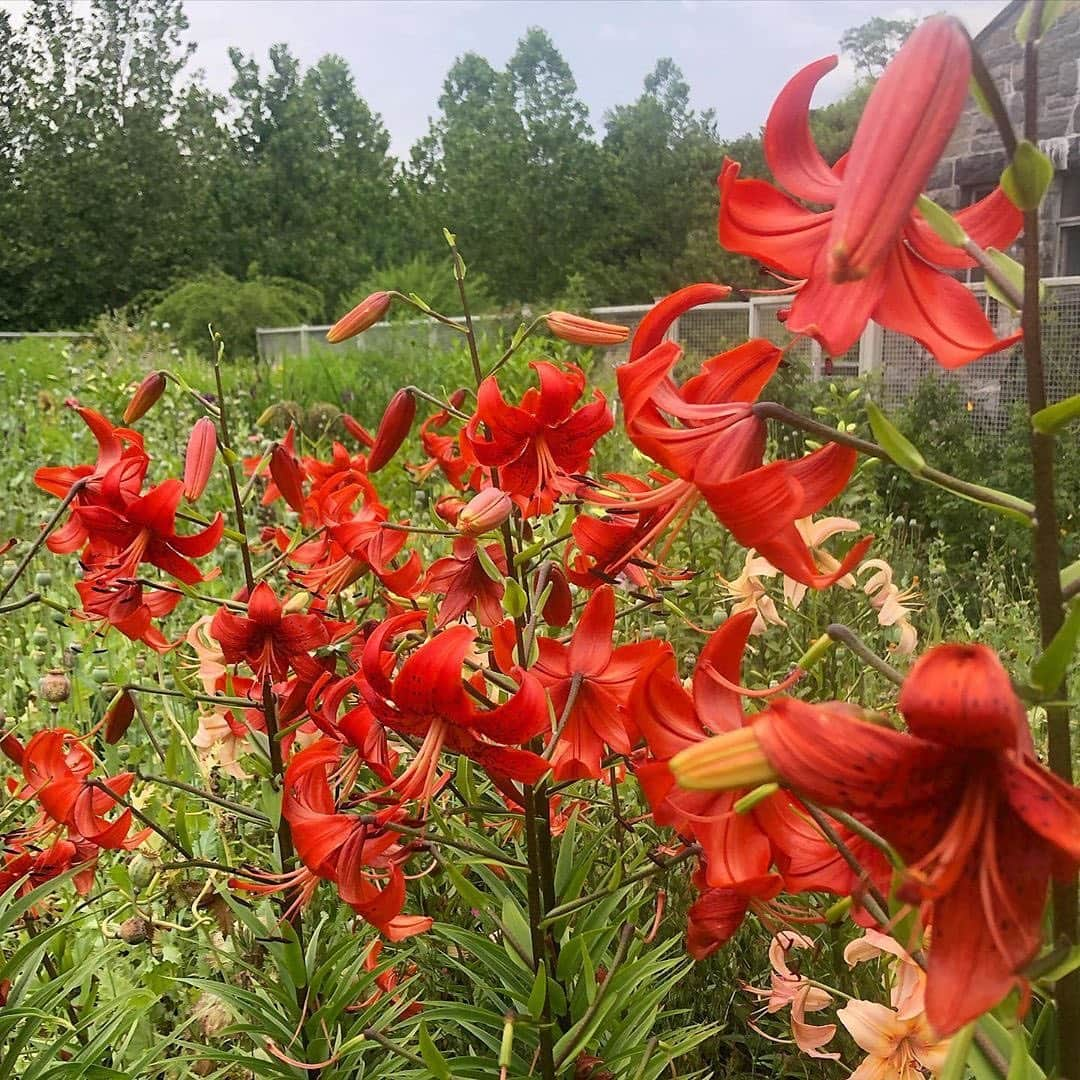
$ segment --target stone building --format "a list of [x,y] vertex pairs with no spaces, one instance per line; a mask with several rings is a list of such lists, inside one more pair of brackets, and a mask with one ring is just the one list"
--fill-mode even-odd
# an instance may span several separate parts
[[[1080,276],[1080,1],[1068,0],[1066,8],[1041,41],[1039,52],[1039,146],[1053,161],[1056,175],[1043,207],[1043,276]],[[995,187],[1006,162],[995,124],[971,99],[941,160],[928,185],[928,195],[955,211],[982,197]],[[1023,126],[1024,69],[1023,48],[1016,38],[1016,27],[1024,6],[1023,0],[1013,0],[976,36],[975,43],[997,85],[1018,134]]]

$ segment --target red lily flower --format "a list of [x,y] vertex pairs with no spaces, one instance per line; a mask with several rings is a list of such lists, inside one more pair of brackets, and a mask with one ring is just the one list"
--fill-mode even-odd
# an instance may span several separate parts
[[220,644],[226,663],[235,665],[245,660],[256,674],[260,683],[285,681],[291,669],[313,681],[324,671],[310,655],[313,650],[331,643],[332,631],[337,632],[342,624],[333,624],[316,614],[283,614],[282,606],[271,587],[264,582],[259,582],[248,600],[246,616],[237,614],[224,607],[220,608],[213,618],[209,632]]
[[106,778],[100,787],[87,781],[94,764],[92,755],[70,732],[62,728],[39,731],[27,743],[23,755],[22,768],[26,786],[18,795],[24,799],[35,798],[45,813],[57,824],[66,826],[72,839],[81,838],[102,849],[131,849],[143,841],[148,831],[128,837],[133,813],[126,808],[111,822],[104,815],[118,804],[115,796],[126,796],[134,779],[134,773],[123,773]]
[[82,609],[77,616],[91,622],[105,622],[130,639],[143,642],[156,651],[164,653],[174,647],[175,643],[168,641],[158,628],[152,624],[152,620],[170,614],[181,600],[181,594],[159,589],[147,589],[135,582],[115,580],[104,574],[95,574],[75,583],[75,587],[82,601]]
[[751,729],[704,743],[671,762],[679,784],[698,787],[723,785],[733,762],[740,775],[779,779],[812,800],[864,814],[876,830],[893,844],[909,865],[901,895],[922,902],[933,933],[928,965],[927,1016],[935,1031],[946,1036],[982,1014],[1023,981],[1022,972],[1038,951],[1048,884],[1052,874],[1070,880],[1080,865],[1080,793],[1035,762],[1023,707],[997,657],[983,645],[946,644],[929,651],[909,670],[898,704],[911,732],[907,735],[857,720],[842,704],[816,706],[781,699],[756,717]]
[[742,660],[755,612],[735,613],[711,636],[698,658],[693,677],[692,694],[683,689],[672,648],[666,642],[643,668],[630,696],[629,711],[648,746],[652,759],[635,770],[658,825],[669,825],[701,843],[707,870],[706,884],[715,888],[736,888],[747,882],[757,883],[771,875],[774,880],[773,896],[783,883],[772,871],[773,847],[752,813],[735,813],[734,804],[747,790],[694,792],[677,789],[667,761],[680,751],[707,740],[710,734],[740,729],[750,722],[741,707],[737,688]]
[[712,887],[708,885],[707,859],[694,874],[694,883],[698,890],[698,896],[687,912],[686,949],[694,960],[704,959],[726,944],[740,928],[747,913],[753,908],[760,909],[764,903],[776,896],[782,885],[780,879],[772,874],[742,882],[736,887]]
[[6,839],[4,843],[3,861],[0,865],[0,895],[23,879],[14,896],[21,897],[63,873],[72,866],[81,861],[76,845],[69,839],[57,839],[47,848],[38,850],[17,839]]
[[[290,823],[297,854],[309,875],[336,883],[340,897],[391,941],[398,941],[431,928],[432,918],[402,914],[405,900],[405,880],[401,865],[412,853],[400,844],[400,834],[358,816],[339,812],[329,778],[330,771],[339,764],[342,744],[326,738],[294,755],[286,770],[282,814]],[[302,878],[294,873],[295,883],[300,883]]]
[[[492,579],[484,567],[477,553],[478,541],[464,536],[455,538],[451,555],[438,560],[430,566],[424,586],[424,590],[446,596],[439,609],[436,627],[441,628],[456,620],[467,611],[473,613],[480,625],[490,627],[499,623],[503,617],[501,603],[504,591],[503,583]],[[489,559],[504,576],[507,572],[507,563],[502,544],[492,543],[484,548]]]
[[555,780],[599,779],[605,747],[628,756],[638,735],[626,707],[634,681],[640,670],[656,657],[662,647],[659,641],[650,640],[612,648],[616,601],[611,587],[606,585],[593,592],[568,643],[541,636],[537,638],[539,657],[532,670],[547,689],[556,718],[565,718],[551,758]]
[[[71,514],[66,524],[50,535],[46,542],[50,550],[60,555],[77,550],[86,542],[88,535],[80,514],[81,508],[103,502],[121,506],[139,494],[149,463],[140,433],[126,428],[115,427],[101,414],[70,401],[69,405],[78,413],[90,430],[98,444],[98,456],[94,465],[44,467],[35,471],[34,482],[39,488],[61,499],[66,497],[75,482],[84,481],[84,486],[73,501]],[[106,489],[105,480],[111,473],[111,483]]]
[[442,749],[466,755],[486,769],[496,783],[506,786],[511,779],[532,783],[548,771],[548,763],[534,753],[515,748],[548,728],[549,718],[546,695],[536,676],[517,667],[509,672],[520,688],[504,704],[491,708],[478,708],[466,692],[461,675],[463,665],[476,637],[474,630],[462,625],[443,630],[406,658],[392,679],[386,669],[385,652],[396,636],[422,624],[424,614],[412,611],[383,621],[365,643],[362,662],[366,683],[361,687],[374,714],[388,728],[423,740],[410,766],[392,785],[402,798],[427,800],[436,789],[438,759]]
[[[406,465],[407,469],[419,480],[423,480],[438,468],[453,487],[460,490],[468,486],[479,488],[486,469],[480,466],[463,430],[454,435],[443,434],[442,429],[451,421],[451,413],[443,409],[426,418],[419,427],[420,442],[428,460],[419,465]],[[451,396],[450,402],[457,409],[464,400],[464,393],[459,391]]]
[[[1015,343],[1018,333],[998,341],[978,302],[967,288],[944,272],[975,266],[974,259],[939,239],[913,207],[950,135],[966,99],[970,70],[970,45],[959,21],[945,16],[928,19],[913,33],[874,88],[847,157],[830,169],[815,145],[809,127],[809,102],[817,81],[836,66],[837,57],[827,57],[803,69],[783,88],[767,120],[764,145],[766,159],[776,179],[795,197],[835,209],[814,213],[762,180],[739,180],[739,164],[726,161],[721,176],[720,242],[726,249],[752,256],[788,277],[806,280],[796,295],[785,325],[791,332],[813,335],[832,356],[842,355],[856,342],[869,319],[921,342],[944,367],[954,368]],[[1022,216],[1000,189],[955,215],[961,227],[981,247],[1007,248],[1022,227]]]
[[486,378],[479,388],[476,411],[465,428],[465,436],[480,464],[499,468],[499,485],[528,516],[549,513],[560,494],[574,492],[578,485],[571,475],[586,470],[596,441],[612,428],[614,421],[603,394],[597,389],[592,402],[574,411],[573,407],[585,390],[585,374],[573,364],[561,369],[546,360],[531,363],[539,378],[540,388],[529,387],[518,406],[508,406],[494,377]]
[[[170,478],[141,496],[132,497],[122,508],[116,503],[83,507],[79,511],[81,523],[89,534],[88,548],[82,560],[91,572],[110,578],[134,578],[140,563],[149,563],[187,584],[195,584],[206,579],[190,559],[207,555],[216,548],[224,532],[224,519],[219,511],[204,531],[187,536],[178,536],[175,531],[175,519],[184,488],[182,480]],[[123,482],[122,465],[114,467],[106,477],[102,486],[106,489]]]
[[705,361],[699,374],[677,387],[669,375],[682,353],[676,344],[661,340],[676,318],[694,306],[726,294],[727,286],[693,285],[667,297],[646,314],[635,334],[628,362],[617,369],[621,397],[624,403],[627,433],[637,447],[674,472],[679,478],[654,491],[632,495],[609,509],[644,510],[665,506],[663,514],[650,530],[657,533],[689,513],[699,494],[742,546],[755,549],[789,577],[816,588],[826,587],[848,573],[867,551],[869,537],[853,546],[835,569],[822,573],[794,523],[819,511],[843,490],[856,463],[855,451],[832,443],[800,459],[763,464],[766,424],[753,412],[753,404],[780,362],[782,352],[769,342],[756,340]]

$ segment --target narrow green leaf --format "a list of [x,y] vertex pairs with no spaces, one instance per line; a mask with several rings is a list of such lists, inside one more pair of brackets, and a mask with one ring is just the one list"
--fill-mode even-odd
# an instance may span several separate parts
[[1080,417],[1080,393],[1040,410],[1032,415],[1031,422],[1034,429],[1043,434],[1053,434],[1076,419]]
[[889,456],[892,461],[917,477],[926,466],[926,462],[919,450],[892,424],[874,402],[867,401],[866,406],[869,422],[876,441]]
[[483,910],[491,899],[483,893],[457,869],[452,860],[445,860],[442,865],[455,890],[464,902],[472,909]]
[[477,544],[475,550],[475,554],[482,568],[489,578],[493,581],[501,583],[504,581],[504,576],[492,560],[485,548],[483,544]]
[[967,1061],[974,1037],[976,1028],[975,1023],[970,1023],[963,1028],[952,1037],[947,1057],[944,1065],[936,1080],[964,1080],[967,1070]]
[[1038,208],[1054,176],[1054,167],[1048,156],[1027,140],[1021,140],[1017,145],[1012,161],[1001,175],[1001,187],[1008,198],[1022,211],[1030,211]]
[[1013,1032],[1013,1043],[1006,1080],[1029,1080],[1031,1060],[1028,1050],[1025,1034],[1025,1029],[1023,1023],[1018,1023]]
[[527,1003],[527,1010],[530,1016],[538,1020],[541,1016],[542,1011],[547,995],[547,981],[545,965],[541,960],[537,970]]
[[[1065,0],[1045,0],[1040,21],[1039,37],[1043,36],[1065,9]],[[1032,15],[1033,6],[1030,0],[1025,5],[1017,24],[1016,31],[1016,39],[1021,44],[1025,44],[1028,38]]]
[[1063,623],[1040,657],[1036,660],[1031,669],[1030,682],[1038,690],[1044,693],[1052,692],[1061,684],[1080,639],[1080,598],[1071,603]]
[[448,1065],[442,1054],[435,1045],[430,1036],[425,1022],[421,1020],[419,1030],[418,1039],[420,1054],[431,1073],[438,1080],[452,1080],[452,1075]]

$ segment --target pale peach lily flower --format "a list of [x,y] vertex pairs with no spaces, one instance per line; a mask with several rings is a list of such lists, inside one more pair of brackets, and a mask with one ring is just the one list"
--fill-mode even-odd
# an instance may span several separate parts
[[901,634],[899,642],[889,647],[898,656],[909,656],[914,652],[917,642],[917,632],[907,616],[918,607],[912,602],[918,595],[914,587],[903,591],[894,583],[892,567],[882,559],[867,559],[861,564],[856,573],[861,575],[867,568],[875,571],[866,582],[863,588],[876,612],[879,625],[886,627],[896,626]]
[[[811,517],[796,520],[794,524],[807,545],[816,564],[822,573],[829,573],[839,568],[840,562],[823,548],[824,543],[836,534],[859,531],[859,523],[851,519],[832,516],[816,520]],[[808,591],[806,585],[784,576],[784,593],[786,602],[793,608],[798,608]],[[838,587],[848,589],[857,584],[852,574],[846,574],[835,583]]]
[[248,779],[251,775],[240,764],[239,759],[249,748],[246,727],[238,734],[225,709],[216,708],[208,712],[200,713],[198,728],[191,741],[198,750],[200,758],[213,766],[218,765],[229,775],[237,779]]
[[795,931],[782,930],[773,937],[769,950],[769,956],[772,972],[769,989],[747,986],[743,988],[765,1002],[763,1014],[776,1014],[790,1005],[792,1034],[796,1044],[801,1051],[815,1058],[839,1059],[839,1054],[823,1052],[819,1049],[832,1039],[836,1031],[836,1024],[815,1025],[805,1022],[806,1013],[822,1010],[834,1001],[829,993],[791,970],[787,961],[788,953],[795,948],[813,948],[815,944],[811,938]]
[[837,1012],[837,1016],[854,1040],[868,1055],[848,1080],[923,1080],[925,1074],[936,1075],[944,1065],[950,1042],[938,1038],[928,1024],[924,1011],[925,973],[900,944],[888,935],[868,928],[862,938],[849,943],[843,955],[850,966],[880,956],[891,956],[890,1005],[854,999]]
[[734,615],[747,610],[755,610],[757,613],[750,634],[759,635],[770,625],[785,626],[785,622],[778,612],[774,601],[768,594],[761,578],[774,576],[779,572],[763,557],[748,550],[743,569],[738,577],[730,581],[720,578],[730,598],[737,600],[729,614]]

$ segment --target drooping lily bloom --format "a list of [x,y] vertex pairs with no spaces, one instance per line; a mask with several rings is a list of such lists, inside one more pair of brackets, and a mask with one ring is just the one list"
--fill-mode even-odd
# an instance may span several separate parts
[[671,826],[702,844],[709,887],[735,889],[748,883],[763,883],[775,896],[783,882],[772,869],[773,851],[768,835],[759,827],[752,813],[737,813],[733,806],[745,792],[741,789],[720,791],[687,791],[677,788],[667,761],[675,755],[717,733],[742,729],[749,721],[741,706],[737,688],[743,654],[754,618],[751,611],[731,616],[709,639],[695,666],[691,694],[685,690],[679,677],[674,653],[667,643],[649,655],[629,697],[629,713],[648,745],[651,759],[635,770],[658,825]]
[[[939,240],[914,206],[952,132],[966,98],[971,67],[970,44],[959,20],[941,15],[924,21],[892,61],[871,94],[848,156],[830,168],[815,145],[809,127],[809,103],[816,83],[837,65],[837,57],[827,57],[803,69],[783,88],[767,119],[764,143],[765,157],[777,181],[794,197],[834,209],[815,213],[762,180],[739,180],[739,164],[726,161],[721,176],[720,243],[729,250],[749,255],[782,274],[805,282],[796,294],[785,324],[793,333],[813,335],[832,356],[842,355],[856,342],[869,319],[921,342],[945,368],[957,367],[1015,343],[1019,334],[998,340],[979,303],[967,288],[944,272],[977,265],[966,253]],[[982,247],[1008,248],[1022,227],[1022,215],[999,189],[955,215],[965,232]]]
[[596,441],[612,428],[614,421],[603,394],[595,390],[593,401],[576,410],[574,406],[585,390],[585,377],[581,369],[571,364],[562,369],[545,360],[531,363],[539,378],[539,388],[529,387],[518,406],[507,404],[493,375],[484,380],[479,389],[476,410],[465,428],[465,437],[481,465],[499,468],[499,485],[528,516],[549,513],[560,494],[572,493],[579,484],[571,476],[587,469]]
[[1071,879],[1080,864],[1080,793],[1036,763],[1024,712],[997,657],[983,645],[946,643],[929,651],[910,669],[898,702],[910,735],[858,720],[848,707],[779,700],[757,716],[752,727],[697,745],[670,764],[680,785],[708,790],[776,779],[818,803],[860,813],[895,847],[909,865],[900,895],[921,905],[932,930],[926,997],[928,1021],[938,1035],[949,1035],[993,1006],[1023,980],[1022,973],[1040,947],[1042,917],[1050,877]]
[[157,652],[166,653],[174,646],[151,621],[168,615],[182,599],[180,594],[161,589],[151,589],[130,581],[117,581],[107,574],[92,574],[74,584],[82,602],[82,608],[76,616],[91,622],[105,622],[133,641],[142,641]]
[[429,929],[433,921],[428,917],[404,915],[405,881],[401,865],[412,852],[401,844],[401,835],[381,824],[339,811],[328,777],[341,757],[341,743],[325,738],[294,755],[285,772],[282,813],[290,825],[298,857],[310,875],[335,882],[342,899],[390,940],[399,941]]
[[824,588],[846,575],[867,550],[869,539],[858,542],[831,570],[821,571],[795,523],[814,514],[842,492],[855,466],[856,454],[834,442],[799,459],[763,463],[767,425],[754,413],[754,403],[779,364],[783,353],[769,341],[755,339],[704,362],[699,373],[678,387],[670,374],[682,354],[677,344],[662,340],[675,319],[695,306],[727,294],[728,287],[699,284],[678,291],[656,305],[637,326],[628,361],[617,370],[628,435],[637,448],[676,474],[677,478],[656,491],[627,498],[609,509],[644,508],[666,503],[665,519],[653,528],[662,528],[686,514],[700,495],[742,546],[754,549],[791,578],[815,588]]
[[[429,567],[424,590],[446,597],[439,606],[436,627],[441,628],[456,620],[467,612],[473,613],[480,625],[490,627],[499,623],[504,616],[501,605],[504,589],[502,581],[496,581],[489,575],[477,553],[478,541],[462,535],[453,541],[452,554],[436,561]],[[506,555],[501,544],[493,543],[483,548],[489,560],[504,576],[507,571]]]
[[543,636],[536,637],[540,655],[532,670],[548,690],[555,716],[562,724],[551,760],[555,780],[596,779],[601,776],[601,762],[606,749],[628,756],[638,733],[625,706],[639,671],[658,656],[663,647],[657,639],[612,648],[615,616],[614,593],[609,585],[596,589],[587,603],[568,643]]
[[[42,467],[35,472],[34,481],[39,488],[61,499],[67,496],[72,486],[81,481],[84,485],[73,501],[71,513],[65,525],[51,534],[46,541],[50,551],[59,554],[71,553],[84,545],[88,535],[80,514],[81,507],[103,503],[123,507],[129,499],[139,495],[149,462],[140,434],[127,428],[115,427],[101,414],[70,401],[69,405],[77,412],[90,430],[98,445],[98,457],[93,465]],[[107,476],[111,478],[108,486],[104,483]]]
[[[3,842],[4,849],[0,866],[0,895],[21,881],[15,893],[15,898],[24,896],[39,886],[55,878],[86,858],[87,853],[81,856],[76,844],[67,839],[57,839],[47,848],[39,849],[21,841],[5,838]],[[85,871],[75,876],[76,888],[83,894],[88,891],[88,887],[80,887],[80,880],[84,875]],[[90,858],[96,856],[97,848],[93,846]],[[92,883],[93,867],[89,866],[89,874]]]
[[64,729],[47,729],[36,733],[28,742],[23,753],[22,769],[26,785],[18,794],[23,799],[34,798],[52,821],[67,828],[71,839],[81,838],[102,849],[130,849],[138,845],[148,834],[147,830],[129,837],[132,814],[126,807],[112,820],[106,819],[105,814],[119,805],[116,796],[125,797],[134,779],[134,773],[123,773],[103,779],[100,786],[87,780],[94,767],[92,755],[75,737],[73,733]]
[[341,625],[314,614],[283,613],[282,605],[268,584],[259,582],[247,602],[247,615],[240,615],[222,606],[214,616],[210,628],[210,635],[219,642],[227,664],[248,663],[261,683],[268,681],[275,683],[285,680],[291,670],[314,681],[323,671],[310,654],[314,650],[329,643]]
[[402,799],[428,800],[437,786],[439,756],[443,749],[468,756],[487,771],[497,784],[508,784],[511,779],[533,783],[548,770],[548,763],[533,752],[516,748],[549,727],[547,696],[535,675],[516,667],[509,673],[520,688],[504,704],[489,708],[477,707],[462,683],[462,667],[475,639],[475,631],[462,625],[443,630],[406,657],[393,676],[387,671],[385,653],[399,635],[420,626],[424,613],[409,612],[383,621],[366,640],[362,661],[365,682],[362,687],[371,710],[383,725],[399,733],[423,739],[411,764],[391,785]]
[[[419,465],[406,465],[407,469],[419,480],[423,480],[438,468],[452,486],[459,490],[469,486],[480,489],[483,476],[488,470],[478,464],[472,448],[463,430],[452,435],[443,433],[443,429],[452,421],[451,413],[444,409],[427,417],[419,426],[420,442],[428,460]],[[450,404],[457,408],[465,401],[464,391],[458,390],[450,398]]]
[[[121,509],[116,503],[83,507],[79,509],[80,522],[90,535],[83,561],[89,571],[113,578],[135,578],[140,563],[148,563],[187,584],[195,584],[206,579],[190,559],[207,555],[217,547],[224,532],[224,519],[219,511],[204,530],[187,536],[178,535],[175,530],[175,520],[184,487],[180,479],[168,479],[142,495],[131,498]],[[117,475],[124,467],[118,465],[105,478],[105,486],[122,482],[122,477]]]

